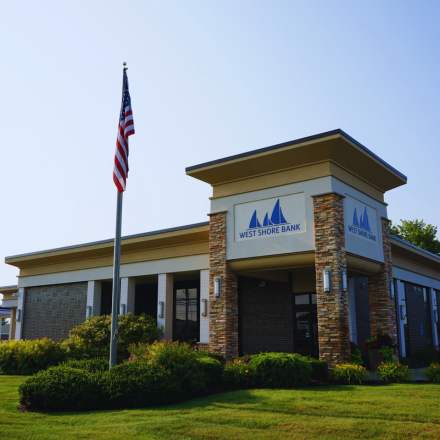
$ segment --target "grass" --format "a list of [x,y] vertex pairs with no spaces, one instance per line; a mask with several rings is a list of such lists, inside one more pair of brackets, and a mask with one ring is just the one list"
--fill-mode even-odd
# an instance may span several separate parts
[[0,430],[2,438],[34,440],[43,439],[120,439],[130,437],[138,439],[232,439],[246,440],[265,439],[278,440],[296,438],[348,439],[373,438],[377,439],[414,438],[440,438],[440,386],[432,384],[401,384],[381,386],[338,386],[305,388],[293,390],[260,390],[238,391],[197,399],[177,405],[148,409],[111,411],[98,411],[87,413],[21,413],[16,410],[18,403],[18,386],[26,378],[15,376],[0,376]]

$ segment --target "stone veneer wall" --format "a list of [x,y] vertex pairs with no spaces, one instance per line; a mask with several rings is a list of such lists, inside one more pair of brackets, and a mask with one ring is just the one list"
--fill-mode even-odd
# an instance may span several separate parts
[[369,299],[370,307],[370,323],[372,335],[383,334],[387,334],[391,336],[393,340],[397,343],[397,331],[395,303],[390,296],[390,282],[392,279],[392,261],[390,235],[390,220],[381,217],[384,258],[384,263],[380,272],[368,278]]
[[[336,193],[328,193],[320,195],[313,196],[315,239],[315,262],[318,323],[319,357],[327,360],[330,369],[336,364],[349,362],[351,355],[348,309],[348,292],[342,292],[341,276],[340,271],[346,268],[346,258],[344,225],[343,196]],[[323,269],[331,269],[331,292],[323,292]]]
[[[237,277],[230,269],[226,260],[226,212],[222,212],[210,215],[209,248],[209,261],[210,265],[209,284],[209,348],[214,351],[222,353],[228,360],[238,357],[238,294]],[[221,295],[219,299],[214,296],[214,278],[221,275]]]
[[78,283],[74,283],[44,286],[30,287],[25,289],[25,293],[23,331],[23,339],[40,339],[46,337],[56,340],[68,337],[69,330],[85,321],[87,300],[87,282],[82,282]]

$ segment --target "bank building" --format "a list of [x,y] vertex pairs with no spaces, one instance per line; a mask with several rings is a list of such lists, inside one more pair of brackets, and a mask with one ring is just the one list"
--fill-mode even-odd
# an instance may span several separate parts
[[[401,356],[409,356],[418,349],[438,345],[439,329],[437,305],[440,300],[440,257],[391,235],[384,193],[407,183],[407,177],[340,129],[185,168],[187,175],[213,186],[208,221],[195,224],[123,237],[121,247],[121,313],[146,313],[156,318],[158,326],[163,326],[164,338],[185,341],[195,338],[199,346],[223,353],[228,358],[267,351],[294,352],[326,359],[330,366],[351,360],[350,341],[359,345],[374,334],[389,334],[397,342]],[[0,288],[4,296],[3,307],[11,309],[10,339],[65,338],[71,328],[83,322],[89,315],[111,314],[113,239],[6,257],[5,263],[19,268],[18,285]]]

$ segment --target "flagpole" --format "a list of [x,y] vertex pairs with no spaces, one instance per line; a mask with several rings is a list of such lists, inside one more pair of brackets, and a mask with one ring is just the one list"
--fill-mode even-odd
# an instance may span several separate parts
[[[120,300],[120,260],[121,238],[122,211],[123,193],[117,189],[117,198],[116,221],[114,249],[113,281],[112,300],[111,330],[110,341],[110,356],[109,367],[110,369],[116,365],[117,357],[117,345],[119,304]],[[124,94],[125,84],[125,77],[126,63],[124,63],[123,76],[122,94]]]

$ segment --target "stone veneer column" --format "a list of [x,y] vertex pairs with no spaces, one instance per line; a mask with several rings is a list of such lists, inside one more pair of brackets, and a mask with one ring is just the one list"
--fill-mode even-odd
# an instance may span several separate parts
[[[238,295],[237,276],[231,271],[226,260],[226,211],[210,214],[209,251],[210,272],[209,281],[209,348],[213,351],[219,352],[225,355],[228,360],[238,357]],[[214,281],[215,277],[221,277],[221,294],[219,298],[214,297]]]
[[[207,312],[206,316],[200,315],[200,339],[198,343],[198,346],[203,349],[209,348],[209,301],[209,270],[200,270],[200,301],[205,299],[207,302]],[[201,305],[200,310],[201,312]]]
[[173,288],[174,290],[173,281],[173,274],[158,274],[158,306],[161,301],[164,303],[163,318],[159,318],[158,312],[157,315],[157,326],[159,327],[163,326],[164,330],[163,337],[164,339],[171,340],[173,336]]
[[17,311],[21,310],[21,314],[20,321],[16,322],[15,329],[15,339],[17,340],[21,340],[23,332],[24,316],[25,293],[25,288],[20,288],[18,292],[17,310],[16,311],[17,315],[19,312]]
[[368,278],[370,313],[370,323],[372,336],[380,334],[385,334],[390,335],[393,340],[397,343],[397,329],[395,303],[390,294],[390,283],[393,279],[392,270],[392,261],[390,235],[390,221],[382,216],[381,220],[384,258],[384,263],[381,270],[376,274]]
[[[318,325],[319,357],[328,361],[330,369],[336,364],[350,362],[351,352],[348,313],[348,292],[342,292],[341,270],[346,270],[346,258],[344,225],[343,196],[337,193],[327,193],[313,196],[314,224],[315,234],[315,260]],[[323,285],[323,272],[326,268],[331,270],[330,292],[324,292]]]
[[134,314],[135,308],[135,278],[131,277],[125,277],[121,279],[121,287],[120,304],[125,304],[126,308],[126,313],[130,312],[130,313]]
[[101,295],[102,281],[88,281],[87,292],[87,307],[90,306],[91,308],[91,316],[100,316],[101,312]]

